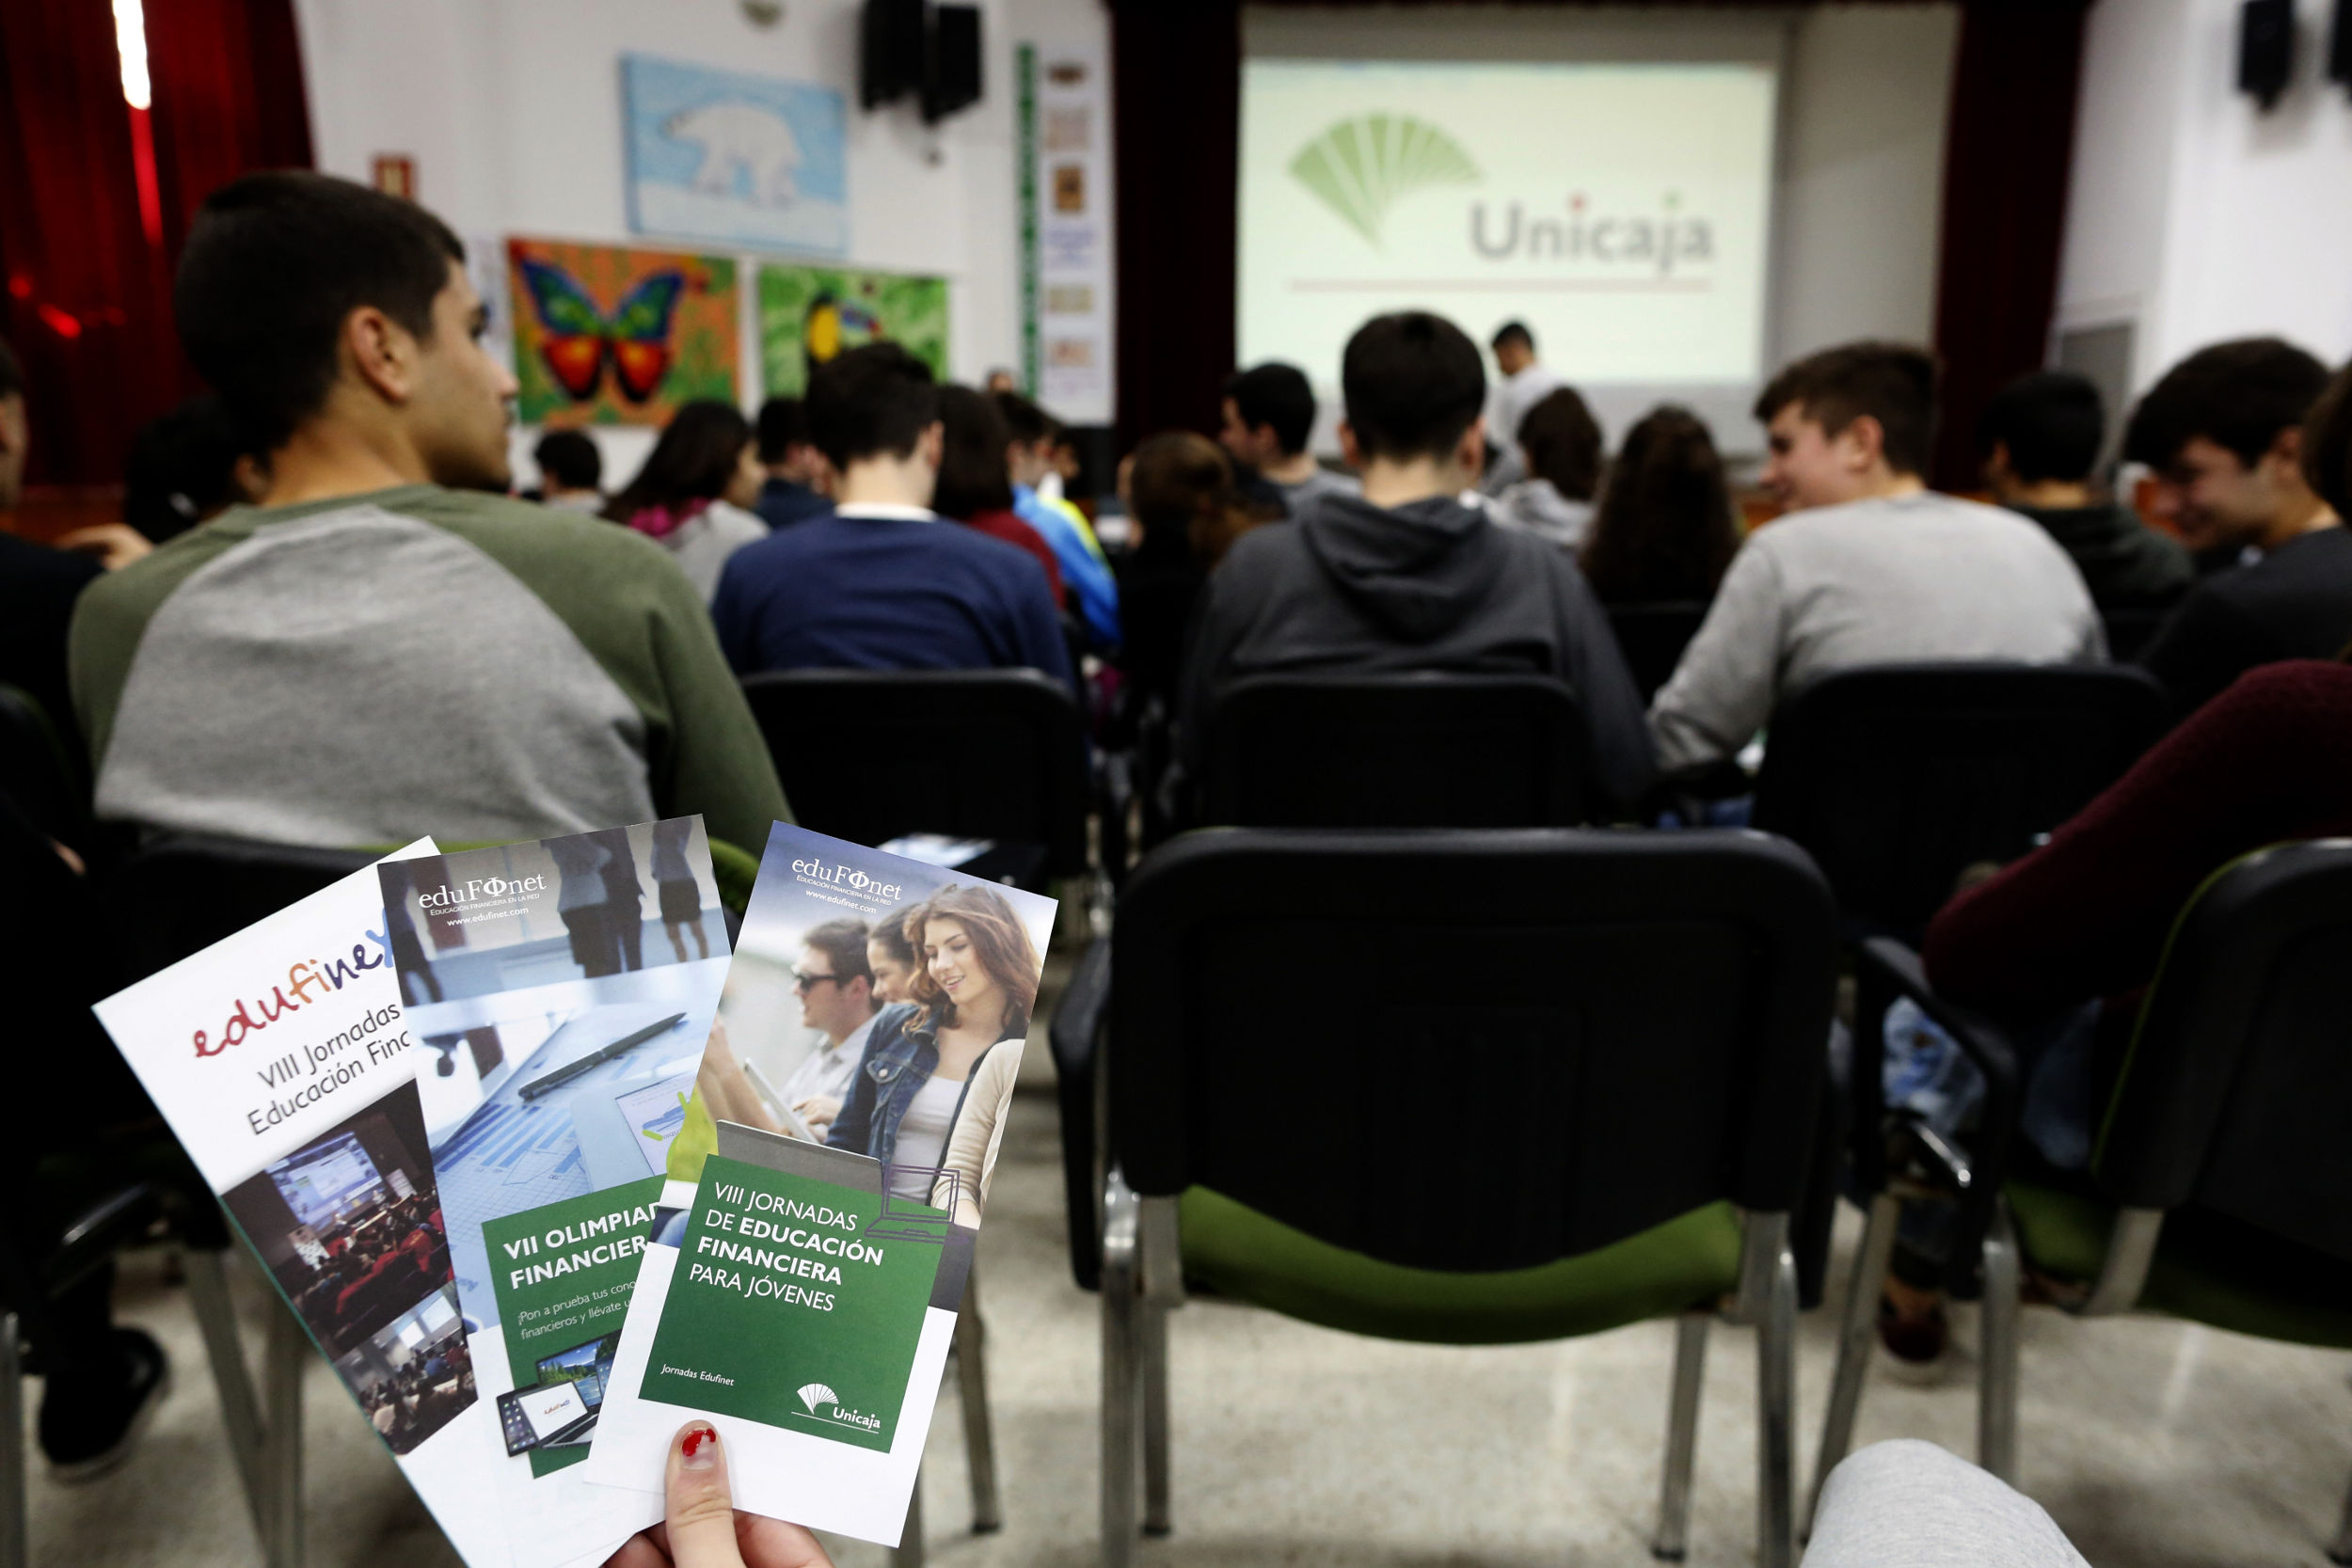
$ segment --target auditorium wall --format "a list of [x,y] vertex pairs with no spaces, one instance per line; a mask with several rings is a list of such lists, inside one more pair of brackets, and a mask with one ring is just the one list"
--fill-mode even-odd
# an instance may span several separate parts
[[2142,389],[2180,356],[2216,340],[2256,334],[2280,334],[2336,362],[2352,353],[2352,99],[2325,78],[2328,4],[2299,0],[2295,79],[2271,111],[2235,90],[2237,0],[2104,0],[2090,10],[2082,97],[2056,325],[2060,335],[2128,323],[2132,326],[2131,386]]
[[[734,0],[295,0],[319,166],[364,180],[377,153],[413,157],[420,198],[471,243],[512,233],[660,245],[628,231],[619,56],[631,52],[831,86],[849,98],[850,265],[946,276],[950,281],[951,368],[967,380],[1016,362],[1019,338],[1012,52],[1020,40],[1104,40],[1107,22],[1096,0],[984,0],[984,99],[930,131],[906,101],[868,115],[857,108],[857,0],[787,0],[779,25],[756,28]],[[651,440],[644,431],[602,428],[610,483],[627,478]]]

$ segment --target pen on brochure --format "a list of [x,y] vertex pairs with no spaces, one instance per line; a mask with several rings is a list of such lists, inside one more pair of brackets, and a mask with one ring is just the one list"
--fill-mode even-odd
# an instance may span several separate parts
[[685,1012],[677,1012],[631,1033],[569,1064],[521,1086],[517,1091],[517,1098],[528,1102],[674,1027],[687,1018]]

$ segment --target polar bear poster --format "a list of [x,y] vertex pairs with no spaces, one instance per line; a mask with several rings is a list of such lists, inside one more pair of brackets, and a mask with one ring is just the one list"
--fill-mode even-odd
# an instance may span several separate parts
[[841,94],[819,86],[721,71],[652,56],[628,55],[622,61],[629,150],[629,204],[632,228],[641,232],[780,246],[814,254],[847,254],[849,238],[846,179],[846,105]]

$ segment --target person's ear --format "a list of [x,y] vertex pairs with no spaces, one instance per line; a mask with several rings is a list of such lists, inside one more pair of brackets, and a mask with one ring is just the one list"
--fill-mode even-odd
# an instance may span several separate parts
[[1989,486],[1996,488],[2006,484],[2013,475],[2010,455],[2005,440],[1995,439],[1981,463],[1982,473]]
[[1875,466],[1883,457],[1883,427],[1873,416],[1863,414],[1851,419],[1837,439],[1845,451],[1847,466],[1856,471],[1866,470]]
[[2275,478],[2281,483],[2302,484],[2306,483],[2302,464],[2302,428],[2297,425],[2289,425],[2280,431],[2264,455],[2264,464],[2272,467]]
[[1360,470],[1364,465],[1363,453],[1351,422],[1342,419],[1337,427],[1337,433],[1343,460],[1349,467]]
[[940,467],[944,452],[944,422],[935,420],[927,426],[918,439],[916,455],[924,466],[934,470]]
[[1486,427],[1483,415],[1473,420],[1458,439],[1453,456],[1454,465],[1466,470],[1476,472],[1483,471],[1485,465]]
[[363,305],[353,309],[343,322],[342,347],[353,371],[363,383],[388,403],[405,404],[415,390],[421,347],[415,336],[377,307]]

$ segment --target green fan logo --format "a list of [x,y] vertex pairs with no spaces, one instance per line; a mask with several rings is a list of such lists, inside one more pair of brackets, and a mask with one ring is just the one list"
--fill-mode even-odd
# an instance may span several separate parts
[[1403,197],[1430,186],[1475,184],[1481,177],[1475,163],[1449,134],[1421,119],[1407,115],[1372,114],[1336,122],[1302,149],[1288,165],[1292,176],[1377,248],[1382,243],[1381,228],[1389,209]]

